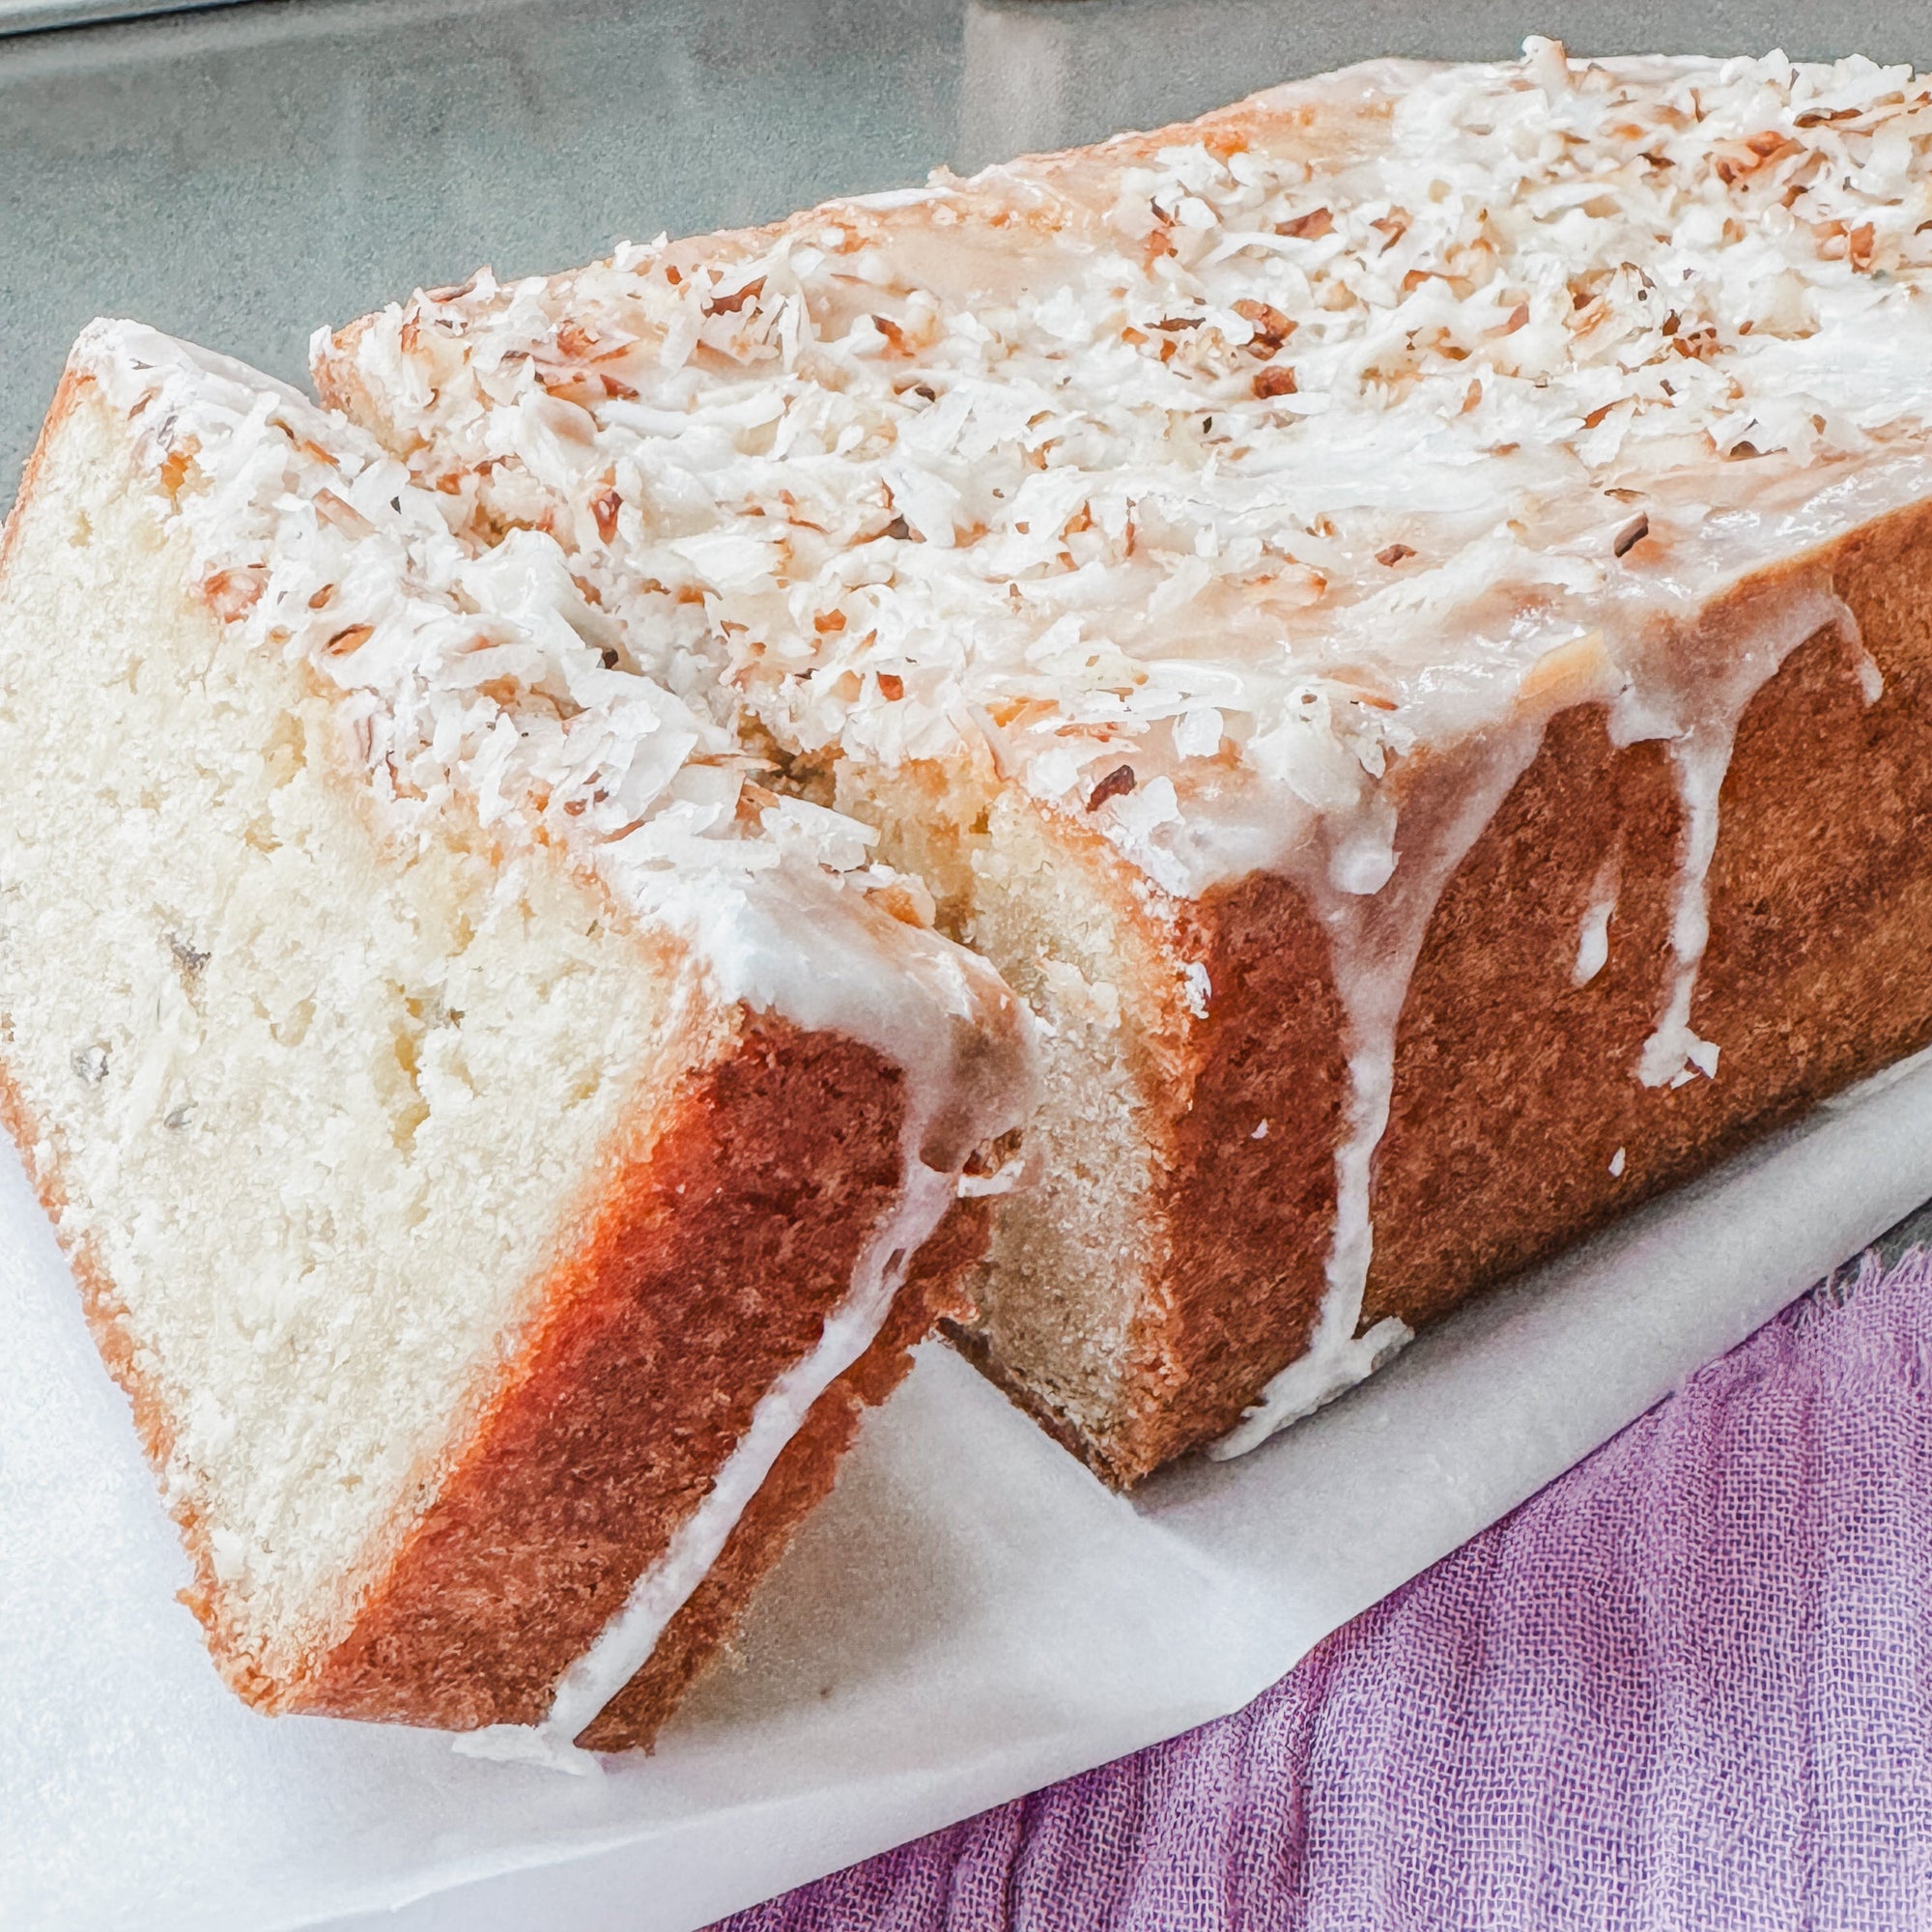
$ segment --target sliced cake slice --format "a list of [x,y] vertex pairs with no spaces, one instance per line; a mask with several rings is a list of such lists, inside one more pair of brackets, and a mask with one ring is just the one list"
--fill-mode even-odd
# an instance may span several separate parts
[[1277,89],[1198,122],[810,212],[765,229],[634,247],[574,273],[437,291],[317,340],[318,381],[440,494],[478,552],[527,526],[552,531],[630,638],[687,641],[741,697],[740,731],[789,760],[788,783],[881,826],[884,857],[924,876],[950,927],[982,951],[1047,1020],[1045,1100],[1028,1135],[1039,1180],[1003,1205],[968,1341],[978,1360],[1112,1478],[1127,1483],[1190,1445],[1249,1446],[1364,1375],[1424,1322],[1842,1083],[1932,1037],[1926,594],[1932,455],[1932,109],[1917,76],[1861,61],[1575,60],[1538,41],[1519,65],[1378,64]]
[[639,662],[550,538],[527,532],[477,558],[455,541],[437,499],[358,432],[266,378],[128,324],[95,324],[75,348],[0,552],[0,745],[10,782],[0,832],[0,1094],[195,1563],[191,1603],[226,1681],[258,1707],[489,1731],[490,1748],[550,1754],[644,1744],[730,1630],[752,1585],[829,1484],[864,1404],[883,1399],[983,1243],[987,1179],[967,1173],[1025,1108],[1025,1016],[989,968],[917,923],[920,895],[868,862],[865,828],[746,783],[747,760],[680,662]]

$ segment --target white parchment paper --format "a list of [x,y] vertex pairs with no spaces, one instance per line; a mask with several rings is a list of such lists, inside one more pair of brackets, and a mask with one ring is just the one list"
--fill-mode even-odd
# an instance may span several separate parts
[[63,1263],[13,1160],[0,1169],[0,1926],[269,1932],[299,1926],[677,1932],[973,1811],[1236,1708],[1289,1669],[1315,1641],[1527,1495],[1932,1193],[1932,1066],[1920,1058],[1426,1336],[1374,1382],[1240,1463],[1181,1464],[1128,1503],[1111,1495],[944,1348],[927,1346],[901,1395],[870,1421],[835,1494],[759,1594],[738,1669],[714,1676],[670,1725],[656,1754],[590,1780],[457,1757],[440,1735],[323,1720],[259,1719],[221,1690],[176,1592],[188,1578],[118,1396],[90,1347]]

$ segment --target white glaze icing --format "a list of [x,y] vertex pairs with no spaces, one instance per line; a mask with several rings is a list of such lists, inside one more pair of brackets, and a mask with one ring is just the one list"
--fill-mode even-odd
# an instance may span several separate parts
[[[1718,832],[1719,795],[1739,724],[1750,701],[1796,648],[1822,631],[1836,630],[1857,643],[1856,620],[1826,578],[1799,570],[1731,613],[1721,644],[1700,670],[1667,631],[1634,646],[1620,665],[1596,632],[1577,639],[1562,670],[1487,737],[1459,747],[1435,799],[1404,819],[1390,812],[1386,863],[1336,862],[1332,851],[1311,843],[1286,865],[1329,930],[1335,980],[1347,1021],[1349,1097],[1337,1157],[1337,1207],[1323,1296],[1306,1351],[1273,1377],[1236,1427],[1208,1450],[1216,1460],[1236,1457],[1336,1398],[1392,1357],[1413,1335],[1391,1317],[1357,1334],[1373,1249],[1372,1166],[1388,1120],[1401,1012],[1430,920],[1449,880],[1541,747],[1546,724],[1557,709],[1592,695],[1607,708],[1611,742],[1621,747],[1656,737],[1667,740],[1684,817],[1671,928],[1671,968],[1664,1006],[1633,1071],[1648,1087],[1716,1076],[1720,1048],[1689,1026],[1696,978],[1709,936],[1707,883]],[[1579,946],[1575,983],[1595,976],[1584,972],[1593,907]],[[1700,603],[1680,593],[1677,617],[1694,625]],[[1362,839],[1360,815],[1343,822],[1341,837]],[[1605,957],[1614,885],[1602,908]]]
[[202,595],[253,646],[303,662],[340,693],[340,716],[384,808],[403,833],[458,794],[507,836],[545,836],[602,876],[617,904],[682,939],[711,997],[873,1046],[905,1076],[901,1183],[895,1204],[864,1243],[851,1285],[815,1347],[761,1397],[747,1434],[664,1557],[638,1580],[626,1610],[558,1687],[556,1711],[525,1749],[565,1762],[571,1741],[647,1659],[664,1626],[692,1593],[812,1403],[876,1339],[912,1257],[970,1178],[962,1169],[980,1146],[1021,1122],[1029,1101],[1028,1031],[1019,1006],[983,961],[908,921],[924,894],[867,862],[869,829],[801,801],[772,798],[754,815],[744,810],[748,758],[708,710],[701,684],[681,692],[624,660],[619,635],[583,595],[552,539],[524,531],[481,556],[458,544],[436,500],[355,429],[256,372],[129,323],[97,322],[82,334],[70,362],[135,425],[135,456],[169,492],[189,536]]
[[1685,824],[1671,923],[1672,968],[1663,1010],[1638,1060],[1637,1076],[1648,1087],[1682,1084],[1695,1072],[1715,1078],[1719,1047],[1693,1033],[1689,1022],[1699,968],[1709,940],[1708,877],[1718,839],[1720,791],[1730,764],[1737,729],[1750,701],[1797,647],[1823,629],[1837,629],[1856,644],[1858,628],[1848,608],[1827,582],[1801,578],[1769,599],[1724,653],[1714,677],[1670,695],[1681,707],[1675,716],[1658,717],[1659,693],[1630,688],[1611,710],[1611,741],[1626,744],[1660,736],[1667,738]]
[[[1327,1294],[1308,1361],[1293,1364],[1236,1438],[1316,1404],[1397,1338],[1353,1337],[1370,1242],[1366,1206],[1406,978],[1449,868],[1418,865],[1403,829],[1415,753],[1454,758],[1493,740],[1530,755],[1555,709],[1598,701],[1619,744],[1667,737],[1687,827],[1660,1019],[1633,1075],[1653,1086],[1716,1073],[1718,1046],[1690,1029],[1721,783],[1742,710],[1832,601],[1830,585],[1803,577],[1739,635],[1735,663],[1682,648],[1701,611],[1739,581],[1932,490],[1932,105],[1910,70],[1766,60],[1573,60],[1534,40],[1520,64],[1442,68],[1385,62],[1278,89],[1194,127],[814,211],[768,230],[637,248],[554,280],[473,284],[392,308],[316,355],[485,540],[509,522],[546,520],[646,653],[700,659],[786,749],[895,764],[983,735],[1004,778],[1100,830],[1169,903],[1261,868],[1295,876],[1330,932],[1350,1071]],[[1434,800],[1441,830],[1503,796],[1475,769]],[[1136,782],[1085,813],[1096,779],[1126,759]]]
[[[1043,800],[1076,807],[1126,752],[1139,781],[1093,820],[1168,890],[1186,895],[1305,838],[1307,817],[1356,807],[1394,757],[1477,730],[1532,681],[1538,661],[1644,578],[1711,584],[1805,543],[1834,476],[1871,468],[1932,412],[1932,200],[1917,157],[1932,136],[1918,81],[1904,70],[1742,61],[1570,63],[1548,42],[1519,65],[1440,69],[1385,64],[1275,90],[1162,146],[1122,144],[814,211],[770,230],[632,249],[583,270],[393,306],[322,361],[358,383],[416,463],[489,526],[547,518],[633,636],[713,663],[783,744],[886,761],[946,753],[976,712],[996,724],[1010,773]],[[1651,536],[1627,565],[1612,554],[1641,499]]]
[[666,1627],[716,1563],[732,1529],[819,1396],[869,1348],[892,1306],[909,1259],[954,1195],[955,1177],[927,1168],[918,1159],[918,1125],[908,1133],[903,1155],[914,1180],[902,1193],[896,1210],[867,1241],[847,1297],[830,1317],[817,1349],[785,1371],[759,1401],[749,1428],[696,1509],[679,1526],[666,1554],[637,1579],[621,1611],[607,1625],[590,1650],[560,1677],[550,1712],[538,1726],[497,1725],[458,1737],[455,1748],[466,1755],[536,1763],[573,1772],[594,1771],[598,1760],[574,1742],[648,1660]]
[[1208,1450],[1217,1460],[1240,1455],[1356,1384],[1413,1338],[1407,1324],[1389,1317],[1357,1334],[1373,1252],[1372,1188],[1374,1157],[1385,1131],[1392,1097],[1399,1024],[1415,962],[1442,890],[1540,747],[1540,724],[1519,722],[1496,733],[1459,772],[1447,809],[1419,817],[1413,844],[1403,843],[1386,874],[1367,890],[1353,891],[1337,881],[1334,862],[1306,864],[1302,886],[1328,930],[1345,1016],[1349,1094],[1336,1163],[1335,1229],[1324,1271],[1325,1287],[1306,1350],[1271,1378],[1237,1426]]
[[1592,898],[1579,925],[1577,956],[1571,977],[1573,986],[1581,987],[1594,980],[1607,962],[1609,948],[1609,923],[1615,912],[1620,883],[1620,855],[1612,850],[1600,867],[1592,884]]

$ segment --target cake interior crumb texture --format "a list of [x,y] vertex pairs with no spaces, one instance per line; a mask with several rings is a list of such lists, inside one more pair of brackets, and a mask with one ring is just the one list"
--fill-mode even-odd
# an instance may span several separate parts
[[1040,1019],[1041,1099],[1026,1129],[1028,1184],[1003,1199],[985,1263],[973,1275],[974,1334],[998,1334],[1002,1358],[1023,1361],[1038,1412],[1080,1443],[1112,1443],[1135,1398],[1136,1318],[1165,1261],[1165,1228],[1146,1208],[1161,1172],[1159,1118],[1163,1097],[1187,1077],[1174,977],[1103,841],[1050,826],[1020,795],[969,765],[941,781],[930,763],[889,771],[846,762],[838,769],[840,807],[882,828],[882,858],[926,876],[950,927],[991,959]]
[[513,1350],[538,1286],[596,1200],[599,1162],[664,1052],[673,1020],[668,979],[639,943],[612,943],[600,897],[558,867],[497,853],[455,821],[398,849],[341,768],[341,731],[298,668],[238,644],[204,601],[184,596],[186,541],[158,484],[129,463],[128,427],[83,384],[49,438],[15,522],[0,593],[0,752],[11,794],[0,831],[0,999],[14,1123],[94,1304],[90,1314],[162,1460],[165,1492],[215,1589],[214,1651],[233,1682],[286,1685],[346,1632],[362,1589],[389,1560]]

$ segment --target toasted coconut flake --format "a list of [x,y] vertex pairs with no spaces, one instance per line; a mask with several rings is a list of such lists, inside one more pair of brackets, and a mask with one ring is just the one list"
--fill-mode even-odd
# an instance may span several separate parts
[[1094,786],[1087,800],[1086,810],[1091,813],[1095,811],[1110,799],[1126,795],[1134,789],[1136,778],[1133,766],[1122,763],[1111,771]]
[[321,519],[348,536],[366,536],[373,533],[375,526],[333,489],[323,488],[316,491],[312,499]]
[[1270,303],[1252,298],[1243,297],[1233,303],[1234,312],[1249,323],[1253,331],[1251,346],[1259,353],[1272,353],[1293,333],[1297,326],[1294,320]]
[[159,481],[172,501],[177,498],[200,447],[198,440],[190,435],[181,439],[168,452],[159,468]]
[[749,304],[754,305],[762,295],[765,285],[765,277],[757,277],[727,295],[715,295],[707,298],[705,305],[712,314],[739,313]]
[[1301,240],[1316,240],[1330,234],[1334,227],[1332,213],[1328,208],[1324,207],[1286,219],[1276,224],[1275,232],[1281,236]]
[[258,602],[267,584],[268,570],[266,565],[249,565],[216,570],[204,580],[203,590],[217,614],[225,621],[236,621]]

